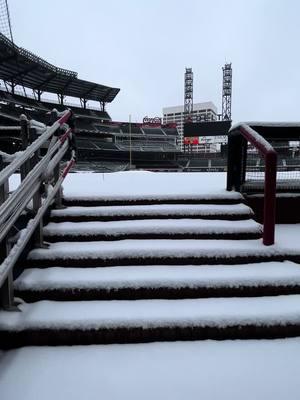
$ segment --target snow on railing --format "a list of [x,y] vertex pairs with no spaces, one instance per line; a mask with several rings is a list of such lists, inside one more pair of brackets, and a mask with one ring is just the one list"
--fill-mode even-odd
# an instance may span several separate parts
[[247,142],[250,142],[260,153],[264,157],[265,163],[264,198],[263,234],[263,245],[273,245],[275,236],[275,218],[276,194],[277,154],[271,144],[247,124],[240,124],[231,128],[228,135],[228,159],[227,182],[227,190],[234,189],[240,191],[241,187],[245,180],[246,168],[246,160]]
[[[27,147],[22,151],[11,156],[4,153],[0,153],[0,302],[2,307],[13,308],[14,304],[12,274],[14,266],[28,242],[33,236],[36,246],[43,246],[42,217],[54,200],[57,205],[61,205],[61,185],[65,177],[75,162],[75,149],[73,148],[72,135],[73,127],[72,114],[69,110],[59,114],[54,112],[51,118],[56,119],[50,127],[28,121],[25,116],[21,116],[21,135],[25,140]],[[27,206],[31,201],[34,218],[30,220],[22,234],[12,240],[11,231],[20,215],[25,211]],[[9,193],[9,178],[20,169],[21,175],[21,182],[14,192]],[[62,159],[70,146],[72,151],[71,159],[61,174],[59,166]],[[40,150],[47,142],[48,148],[46,154],[40,158]],[[48,185],[53,185],[53,190],[48,190]],[[29,146],[29,135],[33,141]],[[36,132],[33,136],[32,127]],[[37,135],[36,128],[40,131]]]

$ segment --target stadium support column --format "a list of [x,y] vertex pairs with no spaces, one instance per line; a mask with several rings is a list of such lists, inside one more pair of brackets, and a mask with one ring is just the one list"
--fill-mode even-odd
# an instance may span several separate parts
[[[184,122],[188,120],[192,121],[193,103],[193,75],[192,68],[186,68],[185,72],[184,83]],[[186,150],[186,146],[184,143],[184,151]]]
[[106,103],[104,101],[100,101],[100,108],[102,112],[105,112],[105,107]]
[[59,104],[64,105],[64,97],[66,97],[62,94],[59,94],[57,95],[58,97]]
[[86,109],[87,100],[84,98],[80,98],[81,106],[84,108],[82,109]]
[[228,63],[222,68],[223,72],[223,81],[222,102],[222,120],[230,120],[231,122],[231,118],[232,88],[232,70],[231,63]]
[[12,94],[15,94],[15,88],[16,84],[15,84],[14,80],[10,80],[12,81],[4,81],[7,91],[8,91],[7,86],[10,87],[10,90]]
[[39,89],[35,90],[34,91],[34,92],[37,96],[38,101],[41,101],[41,96],[43,92]]

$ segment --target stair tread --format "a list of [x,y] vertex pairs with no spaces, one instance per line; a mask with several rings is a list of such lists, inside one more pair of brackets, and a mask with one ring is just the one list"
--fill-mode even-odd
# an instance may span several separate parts
[[242,203],[236,204],[226,204],[222,205],[216,204],[163,204],[141,205],[119,206],[71,206],[64,209],[51,210],[51,217],[77,217],[81,216],[100,217],[125,216],[161,216],[176,215],[180,216],[203,215],[216,215],[214,216],[223,215],[253,215],[252,211],[249,207]]
[[45,236],[59,236],[63,239],[64,236],[68,235],[80,238],[80,236],[91,236],[95,235],[114,236],[129,234],[182,234],[237,234],[244,233],[261,234],[263,227],[252,219],[237,221],[233,224],[232,221],[224,220],[183,219],[177,220],[167,219],[165,220],[153,219],[148,220],[118,221],[101,222],[97,221],[77,222],[60,222],[56,223],[52,222],[47,225],[44,229]]
[[220,201],[225,200],[234,201],[244,199],[241,193],[233,191],[227,191],[223,189],[215,191],[205,191],[201,192],[199,189],[182,192],[176,190],[172,193],[168,184],[164,182],[165,188],[164,194],[161,186],[158,191],[152,191],[143,193],[140,190],[136,193],[129,193],[128,188],[122,193],[113,193],[113,194],[102,192],[98,194],[79,194],[73,195],[70,193],[65,193],[63,198],[67,201],[73,201],[80,202],[88,201],[92,202],[99,201],[107,203],[117,201],[132,202],[132,203],[145,200],[148,201],[166,201],[170,200],[174,201],[191,200],[213,200]]
[[210,239],[202,240],[188,239],[184,240],[170,239],[142,240],[126,239],[125,240],[113,241],[64,242],[50,243],[49,249],[35,249],[30,252],[28,256],[28,261],[35,260],[51,260],[55,261],[56,259],[73,260],[95,259],[110,260],[124,258],[132,259],[135,258],[173,258],[200,257],[206,258],[233,257],[245,257],[249,256],[262,257],[287,256],[289,253],[289,249],[278,245],[268,246],[264,246],[261,240],[224,240]]
[[114,290],[125,288],[135,289],[140,288],[173,288],[178,289],[186,287],[193,288],[206,288],[276,286],[291,286],[300,285],[300,265],[286,261],[284,262],[273,262],[246,264],[231,266],[226,265],[210,266],[194,266],[190,265],[180,266],[121,266],[102,268],[71,268],[67,269],[60,267],[26,269],[16,280],[14,284],[16,290],[37,291],[60,289],[82,289],[91,290],[95,289]]
[[41,301],[30,304],[20,304],[21,312],[14,312],[0,311],[0,331],[15,331],[48,329],[56,331],[60,329],[74,330],[79,329],[85,331],[98,329],[133,328],[151,329],[161,327],[212,327],[221,329],[232,326],[246,326],[250,325],[267,327],[277,325],[300,324],[300,295],[247,298],[190,299],[178,300],[168,300],[104,301],[81,301],[77,302]]

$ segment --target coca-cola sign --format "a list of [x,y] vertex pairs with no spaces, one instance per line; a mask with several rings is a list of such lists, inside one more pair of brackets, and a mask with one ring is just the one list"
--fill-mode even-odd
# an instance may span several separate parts
[[151,118],[147,116],[146,115],[143,119],[143,124],[150,124],[161,125],[162,123],[162,119],[159,117],[155,117]]

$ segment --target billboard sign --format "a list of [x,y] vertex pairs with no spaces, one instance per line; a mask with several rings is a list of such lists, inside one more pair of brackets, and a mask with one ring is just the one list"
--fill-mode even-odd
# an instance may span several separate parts
[[231,121],[211,121],[207,122],[186,122],[184,125],[184,137],[205,136],[227,136],[229,130],[231,126]]
[[199,143],[199,137],[184,137],[184,145],[198,145]]
[[151,118],[147,116],[146,115],[143,119],[143,124],[148,125],[161,125],[162,123],[162,119],[159,117],[155,117]]

